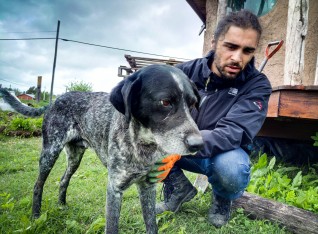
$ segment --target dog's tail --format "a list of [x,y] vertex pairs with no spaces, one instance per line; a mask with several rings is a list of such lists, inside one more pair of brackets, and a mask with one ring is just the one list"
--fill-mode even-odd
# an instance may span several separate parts
[[17,112],[26,116],[32,117],[36,117],[42,115],[46,110],[49,106],[50,105],[39,108],[36,108],[30,107],[20,102],[16,97],[11,94],[6,89],[0,88],[0,97],[2,97],[6,103],[7,103]]

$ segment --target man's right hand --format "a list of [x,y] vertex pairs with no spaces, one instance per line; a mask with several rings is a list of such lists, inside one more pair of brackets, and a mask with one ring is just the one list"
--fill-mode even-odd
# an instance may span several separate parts
[[155,183],[163,181],[168,175],[170,171],[174,165],[176,161],[178,161],[181,157],[181,155],[177,154],[171,154],[161,159],[156,162],[147,176],[148,177],[148,181],[152,183]]

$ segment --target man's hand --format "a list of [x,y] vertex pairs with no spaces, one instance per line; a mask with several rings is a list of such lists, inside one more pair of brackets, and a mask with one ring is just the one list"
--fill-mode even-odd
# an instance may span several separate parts
[[162,159],[158,160],[154,165],[151,170],[148,174],[147,177],[148,177],[148,181],[152,183],[155,183],[163,181],[167,176],[174,165],[176,161],[178,161],[181,157],[181,155],[177,154],[170,154],[172,155],[168,155]]

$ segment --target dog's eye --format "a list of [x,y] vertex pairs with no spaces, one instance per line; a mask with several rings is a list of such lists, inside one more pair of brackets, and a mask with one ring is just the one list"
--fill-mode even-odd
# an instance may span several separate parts
[[194,108],[196,108],[196,104],[198,103],[195,102],[191,102],[189,105],[189,109],[192,110]]
[[167,107],[171,106],[171,104],[169,100],[161,100],[160,103],[162,106]]

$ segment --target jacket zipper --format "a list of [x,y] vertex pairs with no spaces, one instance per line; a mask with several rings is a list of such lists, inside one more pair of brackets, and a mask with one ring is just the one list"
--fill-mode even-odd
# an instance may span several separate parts
[[208,84],[210,83],[211,79],[209,76],[205,83],[205,90],[204,88],[205,92],[205,95],[201,100],[199,107],[201,107],[205,100],[207,96],[206,92],[207,93]]
[[[201,121],[201,119],[203,115],[202,114],[202,110],[200,109],[203,104],[205,101],[207,97],[207,89],[208,85],[210,82],[211,78],[209,76],[205,83],[205,86],[204,91],[205,91],[204,95],[201,100],[199,106],[198,114],[195,119],[196,124],[199,126],[199,117]],[[203,111],[205,111],[204,109]]]
[[205,84],[205,92],[207,92],[207,88],[209,83],[210,83],[211,79],[209,76]]
[[[205,94],[202,98],[200,103],[199,108],[203,105],[206,100],[208,95],[207,92],[208,84],[210,83],[211,79],[209,76],[207,80],[205,83]],[[199,127],[199,122],[200,124],[204,115],[205,110],[203,110],[199,109],[198,114],[195,120],[196,123]],[[215,93],[218,92],[218,89],[215,89]]]

